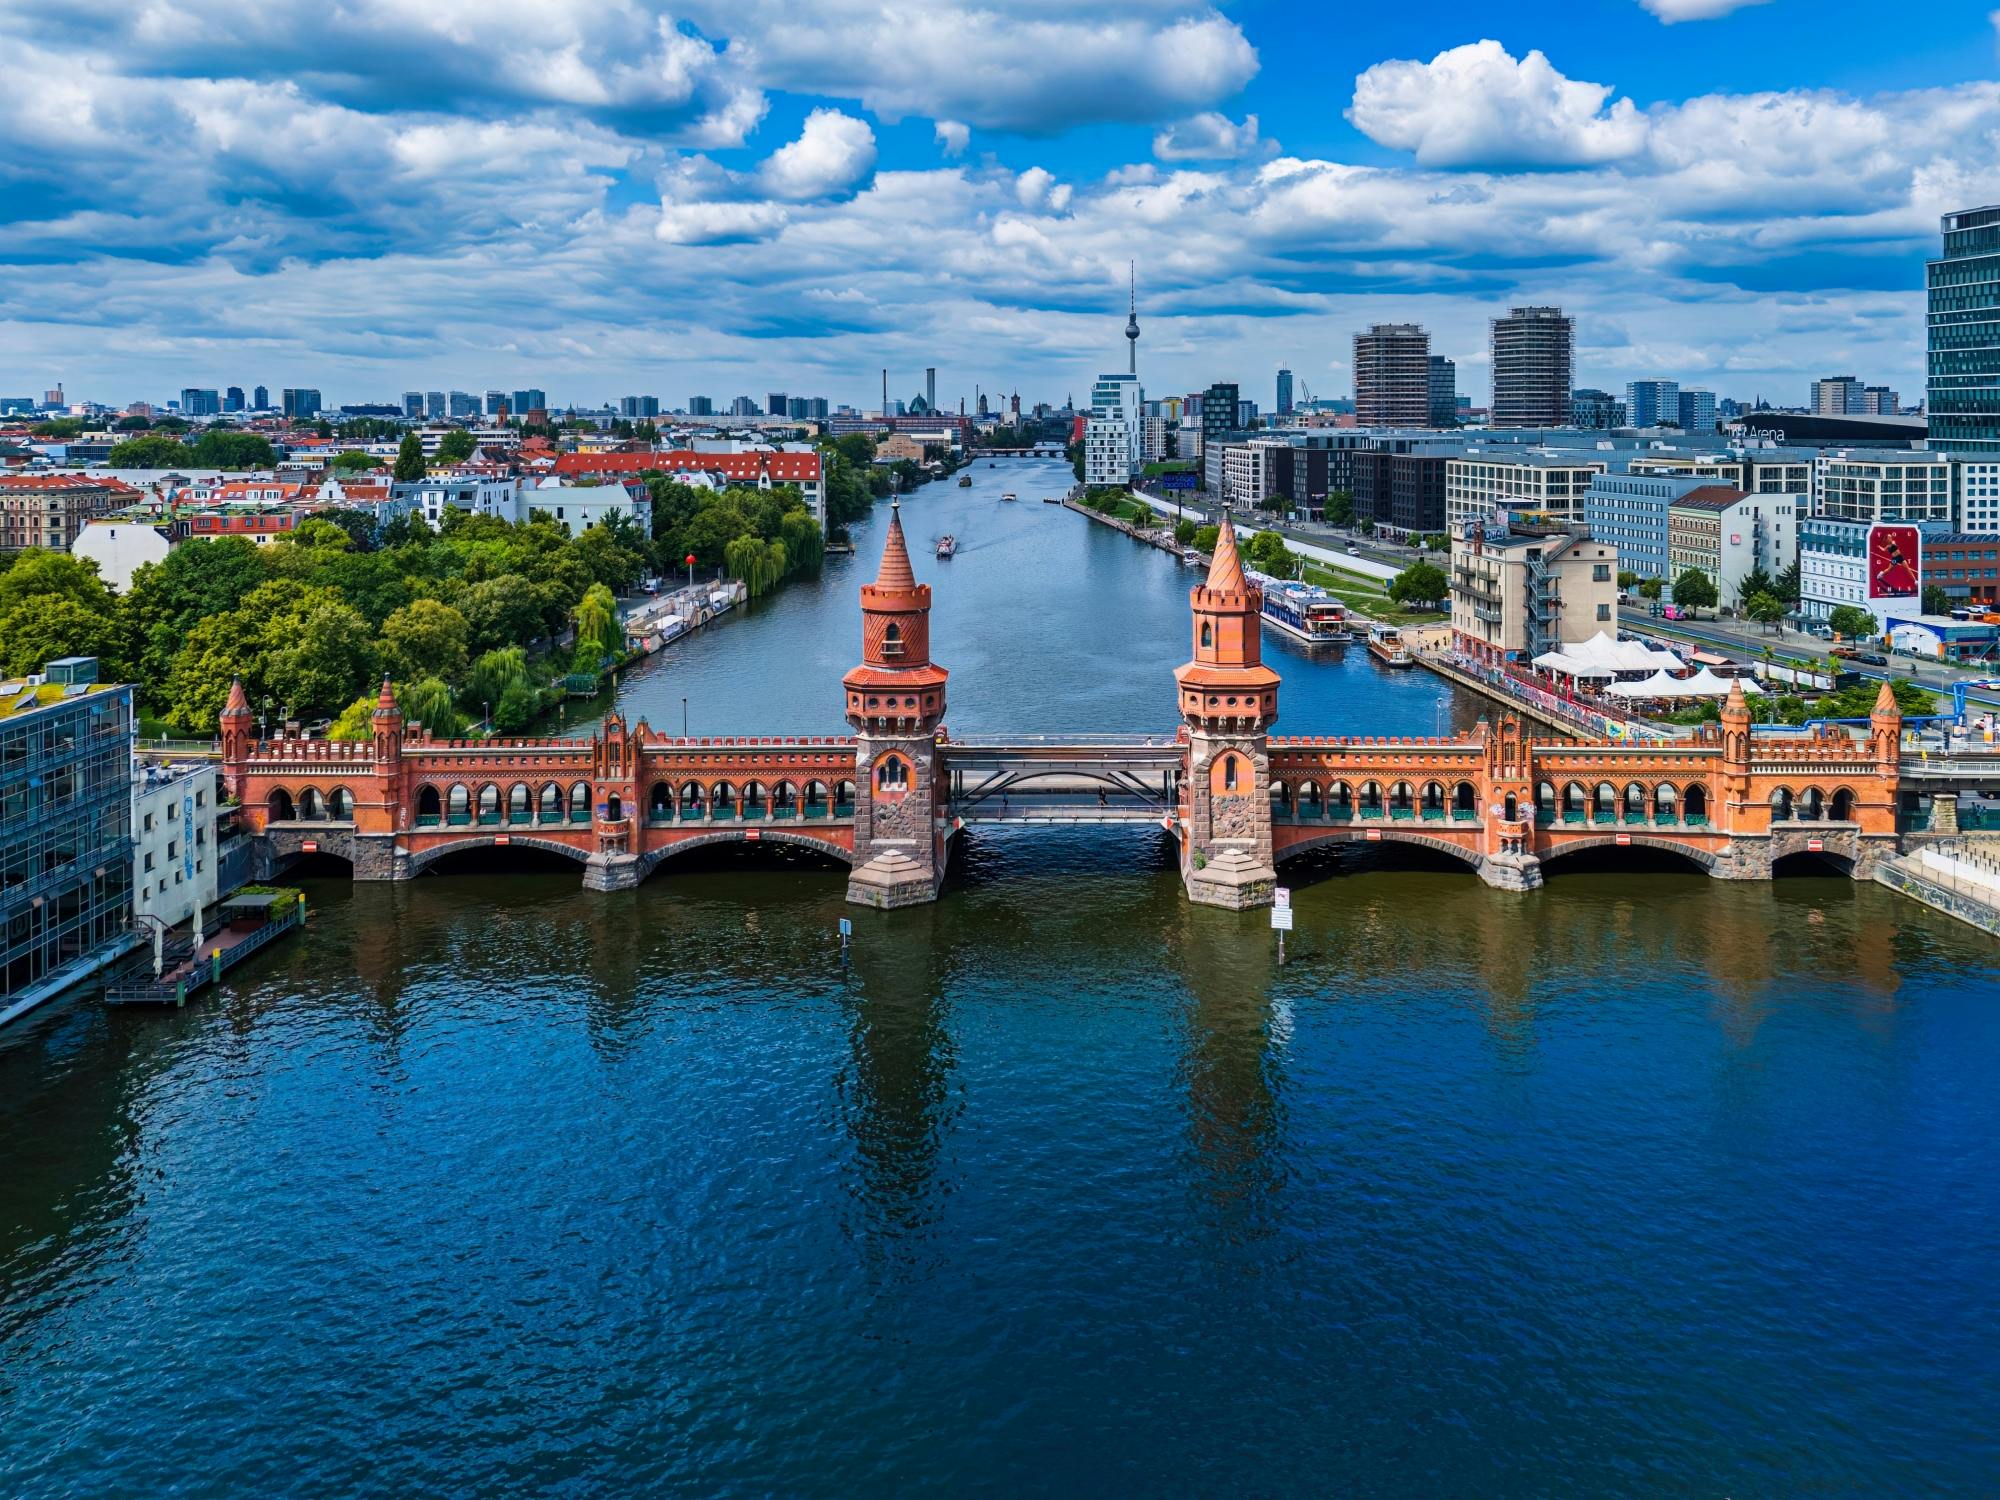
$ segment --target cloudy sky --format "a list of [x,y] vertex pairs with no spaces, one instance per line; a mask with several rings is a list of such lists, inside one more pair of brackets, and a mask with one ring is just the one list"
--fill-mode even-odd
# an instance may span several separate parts
[[1349,337],[1367,321],[1421,320],[1476,400],[1487,394],[1486,318],[1512,301],[1559,302],[1578,316],[1580,384],[1665,374],[1740,396],[1802,402],[1814,374],[1848,373],[1921,391],[1922,269],[1943,211],[2000,200],[2000,11],[1943,0],[1905,10],[1842,0],[1606,0],[1394,7],[1188,0],[331,0],[71,0],[59,6],[0,3],[0,394],[34,393],[61,378],[73,398],[163,400],[184,385],[317,384],[333,402],[388,398],[406,387],[544,386],[560,402],[790,391],[873,405],[883,364],[903,397],[935,363],[942,397],[1017,387],[1029,401],[1084,392],[1095,368],[1121,368],[1126,262],[1139,264],[1142,375],[1155,395],[1231,378],[1268,404],[1275,368],[1288,363],[1317,395],[1350,395]]

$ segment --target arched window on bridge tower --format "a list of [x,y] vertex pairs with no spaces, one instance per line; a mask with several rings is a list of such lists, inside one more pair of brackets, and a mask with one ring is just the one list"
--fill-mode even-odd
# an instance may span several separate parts
[[908,788],[908,763],[898,756],[890,753],[879,760],[875,768],[875,787],[877,791],[901,792]]
[[1441,818],[1445,811],[1445,790],[1443,784],[1434,781],[1425,783],[1422,792],[1422,812],[1426,818]]
[[1812,786],[1805,789],[1799,799],[1795,815],[1800,819],[1816,821],[1822,818],[1825,811],[1823,794],[1818,787]]
[[1628,823],[1644,823],[1648,815],[1648,798],[1646,788],[1638,782],[1628,783],[1624,793],[1623,806],[1624,820]]
[[1793,799],[1791,791],[1784,787],[1777,787],[1770,793],[1771,821],[1790,821],[1793,816]]
[[1213,628],[1210,622],[1204,620],[1201,627],[1200,643],[1203,648],[1212,648],[1214,644]]
[[892,621],[886,627],[883,640],[882,651],[885,657],[899,656],[904,654],[904,643],[900,626]]
[[328,814],[331,819],[338,821],[352,821],[354,814],[354,804],[352,794],[345,787],[336,787],[328,796]]
[[590,822],[591,804],[591,789],[588,782],[580,781],[571,784],[568,808],[569,821],[573,823],[586,823]]
[[682,786],[680,801],[682,819],[697,819],[705,815],[708,800],[704,789],[698,782],[688,781]]
[[418,789],[417,816],[419,826],[432,826],[442,821],[442,800],[436,787],[427,784]]
[[507,821],[511,824],[525,824],[531,821],[533,814],[532,795],[527,785],[522,783],[514,783],[508,792]]
[[288,792],[282,788],[272,790],[267,799],[267,814],[270,821],[286,822],[295,820],[296,812],[293,800]]
[[1618,792],[1614,785],[1608,782],[1600,782],[1596,787],[1594,803],[1594,822],[1613,822],[1617,819]]
[[1568,822],[1583,822],[1587,815],[1587,795],[1582,785],[1576,782],[1570,782],[1565,785],[1563,805],[1563,821]]
[[1518,822],[1520,815],[1520,809],[1517,795],[1510,791],[1504,797],[1503,812],[1504,819],[1509,823]]
[[316,788],[307,787],[300,792],[298,804],[298,814],[301,819],[313,821],[323,820],[326,815],[325,802]]
[[559,786],[552,782],[544,785],[538,799],[538,819],[543,822],[560,822],[563,817],[563,796]]
[[623,822],[624,812],[621,795],[613,791],[607,796],[605,817],[606,821],[614,823]]
[[1324,807],[1321,790],[1315,781],[1309,779],[1301,782],[1296,795],[1296,812],[1302,818],[1318,819],[1324,814]]
[[1836,789],[1831,800],[1829,816],[1832,821],[1843,822],[1854,822],[1854,809],[1855,797],[1850,789],[1843,787]]
[[1700,821],[1706,822],[1708,795],[1705,786],[1699,783],[1691,783],[1682,792],[1682,813],[1683,821],[1691,824]]
[[734,814],[736,799],[735,791],[731,783],[725,780],[715,783],[710,791],[711,816],[718,819],[731,818]]
[[447,822],[454,824],[464,824],[469,822],[471,817],[471,800],[469,790],[462,784],[453,784],[448,791],[446,804]]
[[1670,822],[1676,819],[1678,812],[1677,802],[1678,798],[1677,790],[1672,783],[1662,783],[1656,788],[1654,796],[1654,813],[1657,820],[1664,822]]
[[673,798],[669,785],[664,782],[656,782],[649,788],[647,807],[647,818],[649,822],[669,822],[673,816]]
[[804,815],[809,818],[825,817],[828,813],[829,803],[828,788],[824,782],[817,780],[809,780],[804,789]]
[[792,818],[797,816],[798,794],[796,785],[788,780],[781,780],[772,788],[772,803],[771,810],[773,818]]
[[500,822],[501,814],[501,798],[499,788],[491,782],[481,787],[478,798],[478,822],[482,824],[496,824]]

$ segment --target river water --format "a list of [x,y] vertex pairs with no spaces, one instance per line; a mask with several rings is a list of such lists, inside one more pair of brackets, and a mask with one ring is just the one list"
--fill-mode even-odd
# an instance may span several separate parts
[[[1741,887],[1666,868],[1575,868],[1524,897],[1413,862],[1299,867],[1291,963],[1277,969],[1265,917],[1190,909],[1156,832],[975,829],[935,907],[850,913],[839,872],[770,851],[664,873],[633,893],[585,895],[571,872],[432,876],[396,889],[314,880],[315,924],[183,1013],[57,1007],[0,1037],[0,1489],[10,1495],[881,1493],[886,1491],[1567,1494],[1991,1493],[2000,1395],[2000,977],[1993,943],[1878,888],[1815,876]],[[1186,652],[1185,575],[1170,558],[1039,501],[1063,471],[1019,462],[916,495],[904,513],[913,542],[955,530],[960,557],[917,565],[937,586],[935,652],[953,669],[951,727],[962,733],[1172,728],[1168,670]],[[627,713],[698,732],[835,730],[838,678],[857,650],[853,592],[879,548],[881,517],[860,531],[860,557],[675,647],[621,686]],[[1288,732],[1421,732],[1477,714],[1430,678],[1275,651]],[[829,937],[844,914],[858,931],[845,967]]]

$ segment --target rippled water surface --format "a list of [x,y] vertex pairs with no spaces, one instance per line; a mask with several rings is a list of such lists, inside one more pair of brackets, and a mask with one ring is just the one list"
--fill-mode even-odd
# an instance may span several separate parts
[[[1292,870],[1299,924],[1282,970],[1264,917],[1189,909],[1158,834],[977,829],[937,906],[882,915],[843,907],[840,872],[785,858],[717,858],[610,897],[579,892],[573,872],[427,878],[398,888],[315,881],[312,928],[179,1014],[60,1007],[0,1037],[0,1489],[11,1495],[882,1493],[887,1491],[1562,1494],[1992,1493],[2000,1396],[2000,977],[1993,943],[1878,888],[1818,877],[1741,887],[1667,869],[1573,869],[1523,897],[1442,868],[1329,861]],[[960,726],[1128,727],[1184,644],[1173,561],[1039,505],[1013,614],[939,625]],[[662,721],[684,690],[734,730],[852,655],[851,572],[844,612],[797,590],[628,681],[630,710]],[[1360,660],[1318,669],[1285,659],[1287,704],[1331,732],[1399,716],[1402,733],[1477,710]],[[1007,633],[1077,645],[1059,668],[1130,661],[1134,684],[1005,666]],[[1033,575],[1103,578],[1073,626]],[[831,933],[844,913],[858,929],[845,967]],[[805,712],[773,729],[835,728]]]

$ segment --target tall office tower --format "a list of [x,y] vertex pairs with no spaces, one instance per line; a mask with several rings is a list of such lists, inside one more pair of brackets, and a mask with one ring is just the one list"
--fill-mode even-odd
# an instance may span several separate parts
[[936,374],[935,367],[927,367],[925,373],[926,381],[925,396],[927,410],[935,412],[936,408]]
[[511,409],[516,416],[525,417],[528,412],[536,410],[546,410],[548,405],[546,391],[534,388],[525,388],[512,392]]
[[812,403],[809,398],[799,397],[789,397],[787,401],[785,416],[791,419],[803,420],[810,418]]
[[480,412],[479,398],[468,392],[454,390],[448,393],[447,403],[449,416],[455,420],[460,420],[476,418]]
[[787,415],[788,405],[788,393],[777,391],[767,393],[765,411],[768,416],[781,417]]
[[620,417],[629,420],[648,420],[658,417],[660,408],[657,396],[630,395],[620,398],[619,407]]
[[420,391],[405,391],[402,395],[402,406],[404,417],[411,419],[421,419],[424,414],[424,393]]
[[989,416],[989,399],[985,393],[981,392],[977,397],[976,411],[979,417],[983,418]]
[[731,415],[738,417],[746,417],[760,415],[757,402],[753,398],[746,396],[740,396],[734,399],[731,408]]
[[1678,424],[1684,432],[1692,434],[1714,434],[1717,422],[1716,398],[1713,392],[1697,388],[1688,388],[1678,392],[1677,413]]
[[1863,383],[1852,375],[1840,375],[1813,380],[1811,387],[1811,410],[1817,415],[1842,415],[1863,411]]
[[321,409],[321,392],[313,388],[284,388],[281,393],[282,414],[288,419],[300,420],[317,417]]
[[703,396],[690,396],[687,409],[688,415],[698,417],[709,417],[713,415],[713,404],[711,398]]
[[1571,393],[1569,426],[1588,430],[1610,430],[1627,426],[1627,404],[1605,391],[1594,388],[1579,388]]
[[1927,264],[1927,407],[1930,450],[1951,453],[2000,453],[2000,205],[1947,214],[1942,220],[1943,256]]
[[430,391],[425,394],[425,416],[431,420],[441,420],[447,415],[447,404],[445,392],[440,391]]
[[1409,324],[1378,324],[1353,338],[1357,425],[1423,427],[1429,422],[1429,335],[1421,326]]
[[1432,355],[1428,361],[1428,414],[1427,425],[1437,429],[1457,426],[1457,397],[1455,381],[1455,363],[1448,358]]
[[483,405],[483,414],[490,418],[498,418],[507,406],[507,395],[505,391],[489,389],[484,392]]
[[1679,383],[1673,380],[1646,380],[1628,383],[1626,403],[1630,425],[1639,428],[1654,427],[1666,423],[1679,423]]
[[1900,396],[1895,389],[1882,386],[1870,386],[1863,389],[1861,410],[1865,414],[1892,416],[1900,412]]
[[244,390],[240,387],[230,386],[225,390],[223,406],[224,411],[230,413],[240,413],[245,409],[246,403]]
[[195,388],[183,388],[180,397],[181,410],[184,416],[197,417],[218,415],[221,409],[219,393],[213,389]]
[[816,420],[828,420],[829,413],[828,398],[809,398],[807,417]]
[[1507,316],[1492,319],[1491,336],[1493,399],[1490,424],[1496,428],[1553,427],[1565,425],[1569,415],[1574,349],[1574,320],[1550,305],[1512,308]]
[[267,387],[258,384],[253,390],[253,408],[260,411],[271,409]]
[[1281,417],[1290,416],[1294,410],[1293,385],[1293,372],[1287,368],[1282,368],[1277,372],[1276,383],[1276,414]]

